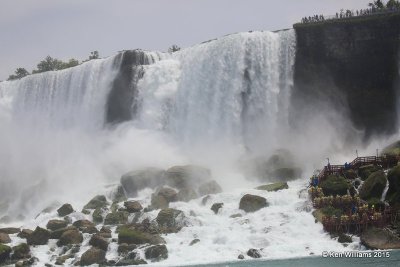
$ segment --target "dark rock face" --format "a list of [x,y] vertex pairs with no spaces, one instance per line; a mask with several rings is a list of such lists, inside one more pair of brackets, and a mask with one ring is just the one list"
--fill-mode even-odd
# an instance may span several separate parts
[[147,188],[154,188],[164,184],[164,170],[156,168],[148,168],[134,171],[124,174],[121,178],[121,184],[125,192],[128,197],[136,197],[138,191]]
[[393,204],[396,203],[400,203],[400,166],[397,166],[389,170],[387,177],[389,181],[389,188],[386,195],[386,200],[390,202],[389,203]]
[[38,227],[27,237],[27,243],[30,245],[45,245],[47,244],[50,237],[50,233],[48,230]]
[[118,243],[121,244],[129,244],[127,245],[133,244],[137,245],[146,244],[155,244],[153,245],[160,244],[165,243],[165,242],[159,235],[147,233],[134,228],[124,227],[119,230],[118,237]]
[[73,223],[73,226],[77,228],[84,233],[96,233],[98,231],[95,226],[91,221],[87,220],[78,220]]
[[84,253],[83,254],[80,261],[80,265],[82,266],[86,266],[94,264],[104,264],[106,261],[105,257],[106,253],[104,250],[92,247]]
[[20,228],[9,227],[7,228],[2,228],[0,229],[0,233],[13,234],[19,233],[20,232]]
[[77,230],[77,228],[73,226],[70,226],[65,228],[54,230],[56,231],[52,231],[50,235],[50,239],[60,239],[60,238],[64,232],[68,231],[69,230]]
[[249,249],[247,253],[248,256],[254,258],[261,258],[261,256],[260,252],[256,249]]
[[27,239],[29,235],[32,234],[33,231],[29,229],[22,229],[20,233],[19,232],[18,237],[26,239],[26,237]]
[[143,65],[153,64],[154,60],[146,55],[146,53],[140,50],[133,50],[131,51],[124,51],[116,60],[115,64],[119,64],[119,71],[113,83],[107,102],[107,108],[106,119],[107,123],[117,123],[133,119],[131,115],[136,113],[138,103],[136,102],[137,94],[137,82],[143,77],[144,73]]
[[386,174],[382,171],[378,171],[373,173],[372,173],[363,184],[359,192],[361,198],[365,200],[368,200],[374,198],[380,199],[381,197],[387,182]]
[[149,247],[145,251],[145,255],[146,259],[149,259],[153,261],[158,261],[169,258],[168,257],[168,251],[166,246],[164,245],[157,245]]
[[108,213],[104,221],[104,224],[107,225],[126,224],[128,220],[129,213],[124,211],[116,211],[118,212]]
[[246,194],[241,199],[239,205],[239,209],[241,209],[247,212],[254,212],[259,210],[260,209],[268,206],[267,200],[263,197],[254,195]]
[[389,249],[400,249],[400,239],[396,236],[392,234],[392,233],[384,229],[372,228],[368,228],[368,229],[364,231],[361,235],[361,242],[367,247],[373,249],[380,249],[384,250]]
[[70,214],[74,211],[71,205],[69,204],[65,204],[61,206],[57,211],[58,215],[62,217],[63,217]]
[[294,89],[292,94],[293,114],[292,122],[300,124],[314,111],[329,105],[335,107],[336,110],[348,110],[350,119],[358,129],[365,129],[366,137],[376,134],[389,134],[397,131],[397,106],[396,87],[398,88],[400,80],[398,66],[398,59],[400,43],[400,14],[396,13],[388,15],[364,17],[347,20],[331,21],[324,23],[302,25],[298,24],[294,25],[297,38],[297,46],[294,79]]

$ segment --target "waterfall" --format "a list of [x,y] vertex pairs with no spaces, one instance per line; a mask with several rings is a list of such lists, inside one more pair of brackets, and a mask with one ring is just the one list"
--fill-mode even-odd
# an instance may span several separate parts
[[287,128],[290,90],[293,84],[292,73],[294,58],[295,35],[293,31],[284,31],[279,33],[265,32],[257,32],[233,34],[180,51],[168,58],[150,66],[146,70],[143,78],[139,83],[139,97],[141,105],[139,121],[142,126],[166,130],[184,144],[213,143],[229,140],[233,143],[239,143],[251,149],[260,148],[260,139],[268,139],[268,144],[273,143],[279,131]]

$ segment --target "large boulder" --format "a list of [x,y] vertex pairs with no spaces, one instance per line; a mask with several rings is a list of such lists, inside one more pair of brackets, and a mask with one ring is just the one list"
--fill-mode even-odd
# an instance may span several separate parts
[[141,202],[135,201],[127,201],[123,203],[125,204],[124,205],[129,213],[133,213],[140,212],[143,208],[141,204],[139,203]]
[[83,233],[88,233],[90,234],[98,232],[97,227],[96,229],[95,224],[88,220],[78,220],[73,223],[73,226],[77,228]]
[[215,194],[223,192],[221,187],[215,180],[211,180],[200,185],[198,189],[199,195],[202,196],[211,194]]
[[249,249],[247,253],[248,256],[254,258],[261,258],[261,254],[260,254],[259,250],[255,249]]
[[329,196],[342,195],[346,195],[349,188],[349,184],[344,177],[335,175],[329,175],[325,180],[320,183],[320,187],[321,187],[324,194],[324,195]]
[[64,232],[65,232],[69,230],[77,230],[77,228],[73,226],[69,226],[64,228],[58,229],[56,230],[51,232],[50,237],[50,239],[60,239],[60,238]]
[[128,222],[129,213],[125,211],[118,211],[107,214],[107,215],[104,221],[105,226],[106,225],[110,225],[125,224]]
[[246,212],[253,212],[257,211],[262,208],[267,207],[269,205],[267,201],[264,197],[259,196],[255,195],[247,194],[241,198],[239,205],[239,209],[243,210]]
[[0,232],[0,243],[6,244],[4,243],[10,243],[11,241],[11,240],[8,234]]
[[98,208],[93,211],[92,218],[94,223],[98,224],[102,223],[104,219],[103,216],[103,210],[102,208]]
[[158,189],[155,194],[161,196],[162,196],[166,199],[168,203],[173,202],[177,200],[177,193],[174,189],[166,187],[161,187],[163,188]]
[[82,266],[86,266],[94,264],[105,264],[106,262],[106,257],[105,259],[106,253],[104,250],[98,248],[92,247],[82,254],[80,261],[80,265]]
[[194,199],[198,198],[198,196],[195,190],[191,188],[184,188],[180,190],[179,191],[177,195],[177,201],[180,201],[187,202]]
[[6,227],[8,228],[0,228],[0,233],[12,234],[16,234],[20,232],[20,228],[10,227]]
[[68,224],[69,223],[63,220],[51,220],[47,223],[46,228],[48,229],[52,231],[53,231],[67,227]]
[[67,230],[69,231],[65,231],[61,236],[58,242],[57,241],[57,245],[61,247],[62,246],[76,244],[81,244],[83,241],[83,237],[81,233],[77,230]]
[[220,209],[222,208],[224,204],[222,203],[215,203],[211,206],[211,210],[216,214],[218,213],[219,209]]
[[27,237],[27,243],[30,245],[45,245],[47,244],[50,237],[50,233],[48,230],[38,227]]
[[119,185],[113,190],[112,195],[112,197],[111,198],[113,202],[119,202],[126,201],[127,199],[126,194],[125,196],[125,191],[122,186],[123,185]]
[[385,173],[382,171],[378,171],[373,173],[365,180],[365,181],[362,185],[360,191],[359,189],[359,194],[362,199],[367,200],[374,198],[376,198],[380,199],[384,190],[386,186],[387,180]]
[[285,182],[296,179],[301,177],[302,171],[301,169],[297,167],[297,162],[293,154],[289,150],[283,149],[278,149],[269,157],[261,156],[254,159],[249,162],[245,168],[246,168],[248,175],[257,177],[259,180],[266,181],[277,181]]
[[12,247],[13,253],[11,257],[13,260],[17,260],[30,258],[30,249],[29,245],[25,243],[22,243],[18,245],[13,247],[13,249]]
[[29,235],[32,234],[33,231],[29,229],[22,229],[20,233],[19,232],[18,237],[25,239],[28,238]]
[[387,178],[389,182],[389,187],[386,196],[386,200],[390,202],[389,203],[393,204],[396,203],[400,203],[400,165],[398,165],[388,171]]
[[399,237],[396,236],[386,229],[381,229],[372,227],[367,229],[361,234],[361,242],[367,247],[371,249],[379,249],[383,250],[392,249],[400,249],[400,241]]
[[261,190],[267,191],[270,192],[275,191],[275,192],[280,190],[287,189],[289,188],[287,183],[285,182],[276,182],[278,183],[267,184],[269,185],[264,185],[256,187],[256,189]]
[[175,233],[179,231],[184,225],[184,214],[182,211],[170,208],[166,208],[168,209],[162,209],[158,214],[156,218],[158,225],[163,233]]
[[65,204],[63,205],[58,209],[57,210],[58,215],[62,217],[63,217],[70,214],[74,211],[72,206],[69,204]]
[[134,244],[138,245],[145,244],[162,244],[166,242],[159,236],[160,235],[147,233],[134,228],[127,227],[123,227],[119,229],[118,236],[118,243],[121,244]]
[[145,188],[155,188],[158,186],[165,184],[164,179],[164,175],[165,171],[161,169],[155,168],[147,168],[140,170],[132,171],[123,175],[121,178],[121,184],[125,192],[128,197],[136,197],[138,192],[139,191]]
[[382,169],[381,167],[376,165],[370,164],[369,165],[365,165],[360,167],[358,170],[358,174],[361,179],[362,180],[364,181],[365,180],[373,173]]
[[108,203],[105,196],[103,195],[98,195],[93,198],[85,205],[83,209],[94,209],[106,207],[108,204]]
[[105,251],[107,251],[109,243],[106,238],[105,238],[99,234],[96,234],[92,236],[89,242],[89,244],[93,246],[101,249]]
[[145,255],[146,259],[150,259],[152,261],[158,261],[169,258],[168,257],[168,251],[166,246],[164,245],[154,245],[156,246],[151,246],[146,249],[145,251]]
[[208,169],[200,166],[190,165],[186,165],[184,166],[176,166],[172,167],[166,171],[166,181],[169,186],[176,188],[181,189],[189,187],[193,185],[197,185],[204,181],[211,180],[211,171]]
[[10,247],[6,245],[0,244],[0,264],[1,264],[7,261],[9,258],[12,250],[11,247]]
[[154,193],[154,194],[151,195],[151,209],[163,209],[168,208],[169,204],[169,203],[165,198],[164,196],[160,195]]

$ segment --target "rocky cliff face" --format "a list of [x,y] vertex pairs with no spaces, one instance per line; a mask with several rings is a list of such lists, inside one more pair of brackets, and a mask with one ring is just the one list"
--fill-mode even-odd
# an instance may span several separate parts
[[389,134],[397,130],[397,92],[400,87],[399,79],[400,21],[400,13],[386,15],[379,15],[368,17],[361,17],[337,21],[304,25],[298,24],[294,25],[297,37],[297,45],[294,80],[295,87],[292,96],[292,101],[295,108],[304,106],[313,107],[324,105],[332,106],[337,110],[346,111],[351,120],[357,129],[365,131],[365,136]]

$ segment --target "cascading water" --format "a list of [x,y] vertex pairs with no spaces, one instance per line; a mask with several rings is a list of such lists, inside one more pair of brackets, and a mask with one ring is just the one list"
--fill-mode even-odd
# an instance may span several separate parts
[[[144,53],[145,63],[138,68],[129,65],[123,66],[129,75],[128,87],[120,87],[126,83],[120,69],[120,57],[92,61],[71,69],[34,75],[18,81],[0,83],[0,130],[0,168],[1,172],[0,193],[8,204],[8,214],[15,216],[24,215],[29,219],[52,201],[68,202],[79,208],[93,195],[106,192],[105,184],[116,184],[121,174],[134,169],[148,166],[166,168],[180,164],[196,163],[211,168],[216,179],[224,186],[225,192],[211,197],[210,201],[225,203],[221,211],[217,216],[198,198],[187,203],[177,202],[170,205],[185,212],[188,225],[178,233],[165,236],[170,256],[162,265],[230,260],[251,247],[263,248],[262,255],[269,258],[304,256],[325,250],[344,249],[324,233],[320,224],[314,224],[314,219],[306,207],[306,196],[299,193],[306,183],[300,180],[289,183],[290,191],[262,192],[243,188],[252,188],[257,184],[245,180],[243,174],[238,171],[237,162],[246,153],[266,153],[286,145],[294,137],[288,122],[295,50],[295,36],[293,30],[276,33],[258,32],[234,34],[170,54]],[[255,214],[246,214],[238,209],[238,201],[246,192],[265,196],[271,205]],[[121,103],[133,113],[128,115],[133,120],[109,127],[104,127],[110,106],[119,107]],[[115,97],[110,104],[110,96],[117,86],[128,99]],[[143,204],[150,203],[150,195],[145,189],[138,197]],[[44,215],[32,223],[44,225],[50,216]],[[117,258],[114,245],[107,253],[109,259]],[[154,219],[158,211],[153,211],[141,216]],[[201,240],[195,247],[186,245],[196,238]],[[74,215],[80,218],[87,216],[79,213]],[[231,218],[236,213],[243,217]]]

